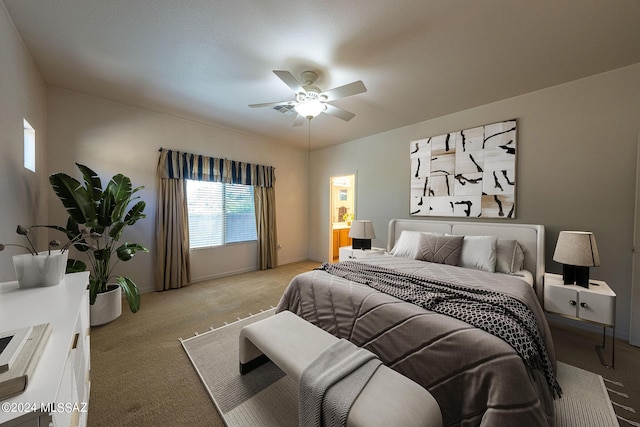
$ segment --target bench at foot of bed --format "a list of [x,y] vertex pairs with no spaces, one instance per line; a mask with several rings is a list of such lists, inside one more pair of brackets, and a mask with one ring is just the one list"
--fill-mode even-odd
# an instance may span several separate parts
[[[240,333],[239,351],[240,371],[243,375],[269,359],[298,383],[305,369],[326,350],[340,340],[339,339],[288,311],[283,311],[273,316],[244,327]],[[355,427],[364,426],[370,427],[395,425],[410,427],[442,427],[442,417],[438,404],[428,391],[410,379],[383,365],[375,372],[354,402],[347,418],[347,426]]]

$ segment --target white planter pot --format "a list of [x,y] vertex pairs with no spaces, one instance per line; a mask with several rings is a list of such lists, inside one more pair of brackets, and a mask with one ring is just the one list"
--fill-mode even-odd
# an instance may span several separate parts
[[68,250],[63,253],[59,249],[51,252],[47,251],[40,252],[36,255],[26,254],[12,256],[18,283],[20,288],[26,288],[56,286],[63,280],[66,268],[68,254]]
[[111,322],[119,317],[122,313],[122,299],[120,286],[116,286],[114,289],[106,292],[97,294],[95,303],[90,306],[90,326],[99,326]]

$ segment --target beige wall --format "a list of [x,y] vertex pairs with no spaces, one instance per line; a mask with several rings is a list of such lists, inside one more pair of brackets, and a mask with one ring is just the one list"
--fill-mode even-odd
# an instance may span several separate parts
[[[279,264],[307,259],[306,231],[307,227],[307,153],[234,131],[103,100],[55,88],[47,87],[47,108],[49,120],[50,155],[48,164],[50,173],[62,171],[81,178],[74,163],[79,162],[95,170],[104,182],[118,172],[130,177],[134,186],[145,185],[144,189],[139,193],[148,206],[145,210],[147,217],[125,232],[123,239],[141,244],[151,249],[154,247],[155,195],[155,173],[159,147],[274,166],[276,170],[276,184],[278,243],[283,247],[279,252]],[[192,251],[192,279],[196,281],[257,268],[256,244],[250,243]],[[118,264],[118,272],[130,276],[142,290],[153,290],[152,254],[139,254],[131,262]],[[54,194],[49,192],[49,208],[52,222],[59,223],[65,221],[62,206]]]
[[[0,244],[27,242],[15,232],[17,224],[26,226],[46,223],[47,213],[45,198],[48,185],[46,169],[46,145],[45,86],[29,54],[26,50],[5,8],[4,3],[0,2],[0,201]],[[36,174],[23,167],[23,118],[26,118],[36,131]],[[8,248],[0,254],[0,282],[16,280],[12,262],[12,255],[26,252],[18,248]],[[46,235],[38,235],[38,250],[44,250],[46,245]]]
[[310,257],[324,261],[328,252],[329,233],[328,176],[357,171],[357,203],[359,219],[373,219],[377,238],[372,244],[386,247],[386,225],[391,218],[409,218],[409,141],[512,118],[518,119],[517,198],[516,222],[542,224],[546,226],[546,271],[561,272],[561,266],[551,260],[559,230],[589,230],[596,234],[602,266],[592,269],[592,277],[606,280],[618,295],[617,333],[627,337],[629,330],[633,233],[637,142],[640,131],[640,64],[632,66],[409,126],[314,152],[311,157],[310,226]]

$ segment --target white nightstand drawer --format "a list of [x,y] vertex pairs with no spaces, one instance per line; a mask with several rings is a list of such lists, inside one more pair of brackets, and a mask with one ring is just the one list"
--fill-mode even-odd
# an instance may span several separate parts
[[578,293],[572,288],[561,286],[550,286],[547,284],[544,294],[544,306],[547,311],[574,317],[578,317]]
[[615,295],[610,295],[598,293],[584,292],[579,293],[579,310],[580,318],[590,321],[600,323],[605,325],[612,326],[615,324]]

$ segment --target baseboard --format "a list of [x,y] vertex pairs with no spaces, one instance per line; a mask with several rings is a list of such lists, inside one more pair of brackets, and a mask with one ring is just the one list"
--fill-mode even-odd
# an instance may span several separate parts
[[[299,258],[294,258],[290,259],[282,260],[279,259],[278,266],[282,266],[298,262],[309,261],[310,259],[307,257],[301,257]],[[312,261],[314,261],[314,260],[310,260]]]
[[[193,284],[224,277],[255,271],[259,270],[256,268],[247,268],[245,269],[240,269],[231,271],[227,271],[222,273],[198,278],[192,280],[190,284]],[[297,258],[279,261],[278,267],[293,263],[307,261],[321,262],[323,261],[310,260],[305,257]],[[140,293],[145,293],[157,291],[154,287],[143,287],[139,288]]]

